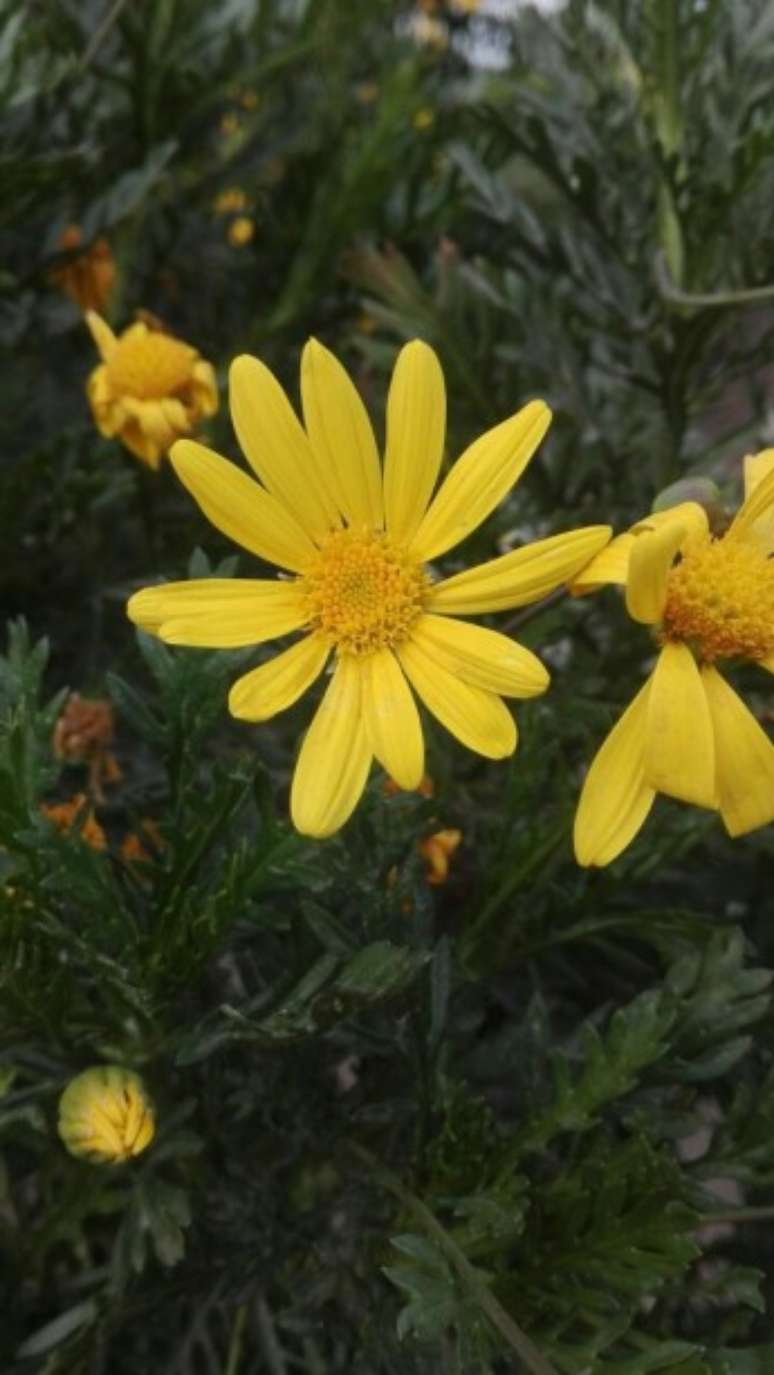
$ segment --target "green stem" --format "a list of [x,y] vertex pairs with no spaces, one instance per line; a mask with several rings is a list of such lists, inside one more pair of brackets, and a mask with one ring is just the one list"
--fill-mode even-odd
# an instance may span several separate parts
[[411,1212],[429,1237],[436,1243],[455,1271],[463,1287],[486,1315],[532,1375],[556,1375],[554,1368],[494,1296],[481,1276],[427,1206],[402,1184],[400,1179],[365,1147],[351,1140],[345,1143],[350,1152]]
[[232,1328],[226,1366],[224,1375],[237,1375],[242,1353],[244,1334],[247,1316],[247,1305],[243,1303],[239,1307],[236,1312]]
[[758,1207],[731,1208],[713,1213],[702,1214],[700,1220],[700,1226],[720,1224],[728,1222],[737,1223],[761,1221],[774,1218],[774,1205],[766,1205]]
[[679,307],[700,308],[723,308],[736,305],[757,304],[774,299],[774,284],[756,288],[722,291],[711,293],[698,293],[686,292],[675,286],[670,275],[663,253],[659,252],[655,257],[654,270],[657,288],[662,299],[669,304]]

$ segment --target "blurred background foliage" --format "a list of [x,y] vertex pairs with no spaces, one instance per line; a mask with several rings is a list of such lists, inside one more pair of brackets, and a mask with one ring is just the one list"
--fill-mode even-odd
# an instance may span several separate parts
[[[117,329],[148,311],[217,366],[222,403],[204,438],[237,458],[224,392],[227,363],[240,350],[260,354],[296,396],[299,347],[314,332],[351,367],[380,430],[389,371],[400,343],[419,334],[440,352],[449,388],[449,456],[535,394],[551,404],[555,425],[518,490],[467,544],[464,562],[579,523],[630,523],[672,482],[712,476],[722,504],[737,504],[742,454],[770,444],[774,281],[774,16],[768,0],[569,0],[547,12],[498,0],[130,0],[7,0],[0,4],[0,285],[3,607],[14,620],[0,671],[0,1036],[1,1367],[12,1372],[369,1375],[526,1371],[542,1375],[772,1375],[773,1098],[771,834],[730,843],[714,817],[661,800],[647,830],[609,872],[580,872],[568,842],[582,768],[641,676],[650,646],[609,593],[587,602],[558,599],[507,622],[555,671],[550,695],[520,711],[522,742],[512,763],[491,765],[430,734],[431,796],[386,794],[380,777],[343,835],[321,846],[294,835],[286,820],[289,769],[308,706],[257,730],[228,720],[224,697],[238,668],[261,655],[171,651],[129,631],[125,597],[156,578],[234,572],[233,552],[201,518],[164,464],[157,476],[93,427],[83,389],[97,355],[61,274],[103,242],[116,265],[106,316]],[[158,1135],[147,1155],[114,1171],[69,1158],[55,1134],[58,1093],[80,1068],[106,1060],[139,1069],[157,1105]],[[113,701],[118,730],[97,759],[54,747],[67,689]],[[446,882],[432,886],[419,841],[446,827],[463,833]],[[772,693],[752,670],[747,697],[766,722]],[[78,795],[67,827],[41,811]]]

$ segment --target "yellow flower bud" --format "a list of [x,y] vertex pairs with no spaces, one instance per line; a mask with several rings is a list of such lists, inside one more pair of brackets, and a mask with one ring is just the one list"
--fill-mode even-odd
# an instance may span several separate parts
[[85,1070],[69,1082],[59,1100],[58,1133],[71,1155],[88,1159],[94,1163],[119,1164],[140,1153],[150,1144],[155,1132],[154,1111],[142,1081],[136,1073],[118,1065],[100,1065]]

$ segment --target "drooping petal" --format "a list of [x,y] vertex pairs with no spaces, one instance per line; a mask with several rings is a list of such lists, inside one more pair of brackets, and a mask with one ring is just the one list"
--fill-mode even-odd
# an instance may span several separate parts
[[650,681],[646,683],[610,732],[593,760],[584,782],[574,824],[575,857],[582,866],[605,866],[617,857],[635,837],[646,819],[655,797],[655,790],[645,781],[644,764],[647,736],[647,710]]
[[294,645],[238,679],[229,692],[229,709],[232,715],[240,719],[255,722],[267,720],[295,703],[323,671],[331,649],[322,638],[314,635],[307,635]]
[[441,465],[445,440],[446,400],[443,374],[435,352],[420,340],[413,340],[402,349],[395,366],[388,394],[384,480],[385,515],[387,532],[397,543],[408,544],[418,529],[427,508]]
[[713,666],[703,666],[702,677],[714,728],[719,808],[728,832],[733,836],[745,834],[774,820],[774,745],[737,694]]
[[131,597],[127,605],[128,617],[141,628],[168,643],[201,647],[235,647],[265,642],[300,628],[305,623],[306,609],[293,584],[267,580],[208,578],[169,583],[144,589]]
[[686,541],[704,540],[709,534],[709,523],[705,508],[695,501],[686,501],[659,511],[650,513],[632,526],[632,532],[638,534],[644,531],[660,530],[670,525],[682,526]]
[[101,358],[106,364],[117,346],[117,339],[113,331],[104,319],[94,311],[90,310],[85,313],[85,320]]
[[631,551],[626,588],[626,600],[628,612],[633,619],[644,624],[655,624],[661,619],[664,610],[668,577],[674,558],[686,535],[685,527],[679,524],[670,523],[653,530],[647,530],[638,535]]
[[424,740],[416,703],[403,673],[393,653],[386,648],[364,658],[362,662],[362,685],[364,722],[371,750],[390,776],[402,789],[411,790],[418,787],[424,772]]
[[412,637],[424,652],[449,672],[472,686],[494,693],[521,698],[528,698],[541,694],[549,685],[549,674],[536,655],[508,637],[492,630],[449,617],[427,614],[419,618],[412,630]]
[[609,583],[625,585],[627,578],[631,551],[637,537],[633,532],[626,532],[614,538],[575,575],[570,584],[569,591],[576,596],[586,595]]
[[319,470],[324,473],[339,509],[350,525],[379,529],[383,524],[382,480],[378,453],[370,420],[359,394],[346,371],[335,356],[315,339],[310,339],[303,351],[301,363],[301,385],[304,422]]
[[499,503],[521,475],[549,426],[552,414],[544,402],[535,400],[529,403],[516,414],[478,438],[457,461],[442,484],[424,517],[411,543],[410,553],[421,561],[427,561],[441,554],[461,541],[482,522]]
[[352,656],[342,656],[302,744],[292,782],[290,804],[293,823],[301,833],[320,839],[332,835],[346,822],[361,796],[367,780],[372,754],[366,733],[362,708],[362,676],[359,663]]
[[586,565],[610,538],[610,526],[591,526],[546,538],[453,576],[431,587],[426,604],[435,612],[463,615],[509,609],[530,604],[539,600],[569,580]]
[[169,456],[176,473],[206,516],[217,529],[260,558],[284,568],[302,571],[317,552],[313,543],[285,506],[235,465],[195,441],[180,440],[173,447]]
[[499,759],[512,754],[517,745],[517,733],[514,719],[499,696],[465,683],[441,666],[416,641],[408,640],[397,652],[402,666],[415,690],[430,712],[467,747],[488,758]]
[[712,722],[701,676],[693,655],[688,647],[682,643],[666,642],[663,647],[650,680],[644,777],[652,788],[675,798],[707,808],[717,808],[714,736]]
[[257,359],[243,354],[233,361],[230,372],[230,400],[233,423],[241,446],[250,464],[267,489],[283,504],[310,537],[319,540],[341,523],[333,495],[325,483],[325,474],[320,472],[309,441],[284,391],[269,369]]

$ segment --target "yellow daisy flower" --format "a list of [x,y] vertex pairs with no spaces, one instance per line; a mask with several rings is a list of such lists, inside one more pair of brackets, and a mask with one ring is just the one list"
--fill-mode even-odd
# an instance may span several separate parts
[[136,1073],[117,1065],[99,1065],[83,1071],[68,1083],[59,1101],[58,1132],[69,1152],[74,1156],[87,1158],[94,1163],[119,1164],[144,1151],[155,1135],[155,1121],[153,1109],[142,1081]]
[[124,446],[155,470],[175,439],[190,433],[199,420],[216,412],[219,402],[214,370],[192,347],[141,320],[131,325],[118,338],[98,314],[89,310],[85,318],[102,359],[88,380],[87,393],[97,427],[105,437],[119,436]]
[[374,756],[404,789],[418,788],[424,773],[423,733],[411,686],[428,709],[466,746],[492,759],[510,756],[517,744],[516,726],[501,696],[530,697],[546,690],[549,676],[537,656],[501,634],[456,619],[460,615],[503,610],[537,601],[580,568],[609,540],[610,528],[596,526],[550,537],[437,583],[426,565],[460,542],[490,514],[520,476],[548,427],[551,412],[536,400],[474,442],[452,468],[431,501],[444,449],[445,393],[441,367],[433,350],[418,340],[403,347],[395,367],[388,399],[384,471],[363,401],[339,361],[313,339],[303,349],[301,384],[305,429],[272,373],[256,358],[242,356],[231,367],[231,410],[238,439],[260,483],[200,444],[180,440],[170,455],[175,471],[213,524],[249,551],[287,571],[281,579],[211,579],[172,583],[139,591],[127,604],[133,622],[168,643],[221,648],[256,644],[299,631],[303,638],[235,683],[228,698],[232,715],[251,722],[266,720],[296,702],[335,654],[334,672],[300,750],[291,791],[291,813],[298,831],[317,837],[332,835],[347,820],[363,791]]
[[575,822],[575,853],[581,865],[606,865],[624,850],[643,826],[657,792],[719,812],[732,837],[756,829],[774,819],[774,745],[715,666],[727,659],[748,659],[774,671],[774,449],[745,459],[745,500],[723,536],[712,535],[704,507],[689,501],[647,517],[597,555],[572,585],[575,592],[590,592],[608,581],[625,585],[627,610],[634,620],[653,627],[661,647],[654,670],[596,755],[585,780]]

